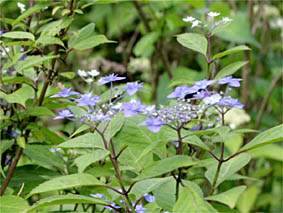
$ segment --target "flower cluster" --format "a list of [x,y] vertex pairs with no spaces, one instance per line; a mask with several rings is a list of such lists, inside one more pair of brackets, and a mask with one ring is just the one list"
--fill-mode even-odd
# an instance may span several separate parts
[[77,72],[77,73],[82,79],[88,83],[92,83],[94,80],[94,78],[100,74],[97,70],[94,69],[89,71],[81,70],[79,69]]

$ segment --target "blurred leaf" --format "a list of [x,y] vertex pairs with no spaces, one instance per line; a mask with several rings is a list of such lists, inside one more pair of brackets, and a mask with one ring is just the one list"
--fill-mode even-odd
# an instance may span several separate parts
[[280,124],[280,125],[273,127],[261,133],[251,140],[250,142],[240,149],[240,151],[247,151],[264,145],[276,142],[282,141],[283,137],[282,133],[283,131],[283,124]]
[[5,94],[0,92],[0,97],[4,98],[7,102],[12,103],[17,103],[22,105],[25,106],[25,102],[34,94],[34,92],[32,88],[28,86],[25,86],[21,88],[12,93],[7,95]]
[[53,36],[47,35],[43,35],[39,37],[36,41],[36,43],[39,43],[45,45],[49,45],[56,44],[60,45],[64,47],[64,44],[60,39]]
[[95,186],[104,185],[94,177],[92,175],[88,174],[81,173],[79,174],[74,174],[57,177],[47,181],[41,184],[36,187],[28,194],[26,198],[27,198],[35,194],[46,192],[68,189],[75,187],[88,186]]
[[69,47],[75,46],[75,44],[81,42],[86,39],[90,37],[94,34],[95,24],[93,23],[91,23],[85,26],[77,32],[72,33],[75,34],[69,39],[68,44]]
[[[12,60],[10,60],[2,66],[1,71],[5,70],[14,65],[15,65],[22,56],[28,52],[22,52],[20,53],[16,53],[16,54],[12,56]],[[14,76],[13,78],[15,78]]]
[[96,35],[88,38],[75,44],[73,44],[75,45],[70,47],[73,48],[77,50],[84,50],[92,48],[97,46],[101,44],[108,43],[115,43],[115,41],[108,40],[104,35]]
[[83,155],[82,155],[74,160],[74,162],[77,166],[78,168],[78,172],[81,173],[90,165],[98,161],[103,160],[108,154],[109,156],[109,151],[105,150],[97,149],[99,150],[95,150],[90,153]]
[[48,60],[57,58],[61,57],[59,55],[55,55],[55,56],[27,56],[27,57],[23,62],[21,69],[26,69],[32,67],[41,65],[43,62]]
[[86,125],[82,125],[69,137],[71,138],[80,133],[90,128],[90,126]]
[[235,187],[219,194],[206,197],[205,199],[208,200],[219,201],[217,202],[223,203],[227,205],[231,208],[233,209],[235,206],[240,196],[244,191],[247,187],[245,186],[238,186],[236,187]]
[[196,0],[198,1],[194,0],[188,0],[186,1],[189,5],[193,6],[193,7],[198,9],[206,7],[205,6],[206,0]]
[[267,145],[253,149],[247,152],[251,154],[252,158],[266,158],[281,161],[283,161],[283,157],[282,152],[283,154],[283,149],[281,145],[273,144],[269,144]]
[[39,107],[37,107],[31,108],[26,111],[25,112],[26,115],[31,116],[55,116],[55,115],[52,111],[45,107],[41,106]]
[[148,57],[153,53],[154,49],[154,44],[158,39],[160,35],[160,32],[156,31],[154,32],[152,32],[145,35],[137,42],[133,49],[133,51],[136,56],[147,57]]
[[252,209],[256,200],[257,197],[259,193],[260,192],[258,187],[254,186],[250,186],[240,197],[240,198],[237,204],[237,208],[242,212],[240,213],[249,213]]
[[152,177],[158,176],[176,169],[182,167],[190,166],[196,164],[196,161],[193,161],[193,159],[187,156],[183,155],[179,155],[170,157],[157,161],[155,161],[149,166],[144,169],[139,176],[134,179],[136,181]]
[[24,199],[23,198],[12,195],[7,195],[9,196],[1,196],[0,199],[0,204],[1,202],[0,208],[0,212],[3,213],[13,213],[24,212],[25,209],[29,208],[28,202]]
[[199,34],[195,33],[185,33],[183,34],[177,35],[177,41],[183,46],[193,50],[201,53],[205,56],[206,56],[207,48],[207,39],[203,36]]
[[250,48],[244,45],[239,45],[241,46],[234,47],[222,52],[218,53],[213,56],[213,60],[215,60],[223,57],[227,55],[232,54],[237,52],[246,50],[250,50]]
[[35,211],[46,207],[55,205],[72,204],[93,204],[104,205],[108,205],[108,203],[102,200],[95,198],[87,196],[71,194],[66,194],[68,195],[57,195],[48,197],[40,200],[30,208],[26,211],[29,212],[35,212]]
[[220,70],[217,74],[215,78],[217,80],[224,77],[231,75],[232,75],[238,70],[246,64],[249,62],[246,61],[239,61],[228,65]]
[[217,12],[221,13],[221,16],[225,16],[226,17],[230,15],[230,7],[228,3],[229,2],[215,1],[217,2],[212,2],[214,3],[210,4],[209,10],[210,8],[210,11]]
[[61,30],[66,28],[70,26],[74,19],[68,16],[59,20],[50,22],[50,23],[44,25],[37,31],[40,32],[41,32],[41,36],[44,35],[50,35],[52,36],[59,35],[59,34]]
[[[216,188],[221,183],[237,172],[239,170],[245,166],[246,165],[247,165],[251,158],[249,154],[247,153],[243,153],[239,155],[226,162],[223,163],[219,173],[218,180],[217,178]],[[207,171],[205,172],[205,176],[209,181],[212,186],[213,182],[217,170],[218,162],[216,160],[214,165],[209,167]]]
[[59,73],[59,75],[68,79],[72,79],[76,77],[76,74],[73,72],[63,72]]
[[18,137],[16,140],[18,145],[22,148],[24,149],[26,144],[25,142],[25,138],[23,137]]

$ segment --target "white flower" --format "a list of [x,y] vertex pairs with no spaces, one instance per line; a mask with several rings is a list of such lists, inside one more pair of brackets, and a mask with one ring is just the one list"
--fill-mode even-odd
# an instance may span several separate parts
[[25,10],[26,5],[23,4],[19,2],[18,1],[17,5],[20,9],[22,13],[25,12],[26,8]]
[[220,13],[216,12],[212,12],[212,11],[207,14],[207,15],[211,17],[215,17],[220,15]]
[[100,73],[95,69],[92,70],[86,73],[89,75],[93,77],[98,76]]
[[196,19],[193,17],[189,16],[188,17],[181,19],[185,22],[192,22]]
[[194,20],[196,21],[193,21],[191,29],[192,28],[193,28],[197,26],[202,22],[198,20]]
[[88,78],[84,80],[88,83],[92,83],[94,80],[92,78]]
[[226,23],[228,22],[232,22],[234,20],[229,18],[230,17],[224,17],[223,16],[222,21]]
[[87,72],[86,72],[83,70],[78,70],[77,74],[81,77],[87,77],[88,76]]
[[225,123],[229,124],[229,126],[233,129],[234,129],[239,126],[250,121],[251,119],[249,115],[249,114],[246,113],[244,109],[234,108],[233,108],[227,112],[224,117],[225,119]]

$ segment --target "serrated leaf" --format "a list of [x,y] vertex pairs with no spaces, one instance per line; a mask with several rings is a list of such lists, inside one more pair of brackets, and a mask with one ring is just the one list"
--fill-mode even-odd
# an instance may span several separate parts
[[79,174],[75,174],[62,176],[54,178],[43,183],[34,188],[28,195],[27,198],[35,194],[46,192],[61,190],[68,189],[75,187],[88,186],[99,186],[104,185],[94,177],[92,175],[88,174],[81,173]]
[[273,127],[261,133],[251,140],[250,142],[240,149],[240,151],[245,151],[253,149],[264,145],[276,142],[278,142],[283,140],[283,136],[282,131],[283,133],[283,124],[280,124],[280,125]]
[[227,205],[231,208],[233,209],[235,207],[238,200],[240,196],[244,191],[247,187],[245,186],[238,186],[216,195],[206,197],[205,199],[208,200],[218,201],[219,202]]
[[173,213],[187,212],[194,213],[217,213],[217,210],[216,210],[207,202],[192,188],[188,187],[185,187],[184,189],[173,208]]
[[204,54],[202,55],[206,55],[207,49],[207,39],[203,36],[199,34],[195,33],[185,33],[183,34],[177,35],[177,41],[183,46],[198,52]]
[[98,162],[96,161],[102,160],[107,156],[109,155],[109,151],[100,149],[96,150],[95,150],[90,153],[83,155],[75,159],[74,163],[76,164],[78,168],[78,172],[81,173],[90,165],[93,163]]
[[246,50],[250,50],[250,48],[244,45],[239,45],[241,46],[234,47],[222,52],[218,53],[213,56],[213,60],[215,60],[223,57],[227,55],[232,54],[237,52]]
[[218,72],[215,78],[217,80],[219,79],[233,74],[242,67],[248,63],[249,62],[243,61],[239,61],[228,65],[222,69]]
[[29,212],[33,212],[40,209],[50,206],[68,204],[79,204],[79,203],[104,205],[108,205],[108,203],[102,200],[91,197],[84,196],[82,195],[69,194],[67,195],[57,195],[45,198],[40,200],[30,208],[26,211]]
[[64,43],[58,38],[53,36],[47,35],[43,35],[39,37],[36,41],[36,43],[39,43],[45,45],[49,45],[56,44],[60,45],[64,47]]
[[[223,163],[221,168],[219,174],[216,184],[216,187],[220,184],[238,171],[246,165],[247,165],[251,158],[249,154],[247,153],[243,153],[233,158],[228,161]],[[217,170],[218,162],[217,160],[214,164],[215,165],[210,166],[206,172],[205,171],[205,176],[209,181],[212,186],[213,182]]]
[[98,134],[96,133],[87,133],[85,134],[77,137],[66,141],[58,145],[58,147],[63,148],[99,148],[104,149],[104,145],[102,140]]
[[197,161],[192,161],[194,160],[190,157],[183,155],[176,155],[178,156],[174,156],[157,161],[155,161],[149,166],[144,169],[139,176],[134,179],[136,181],[144,179],[158,176],[176,169],[181,167],[185,167],[193,165],[197,163]]
[[74,44],[75,45],[70,47],[80,51],[92,48],[97,46],[101,44],[108,43],[115,43],[115,41],[108,40],[104,35],[97,35],[89,37],[88,38]]
[[3,37],[15,39],[29,39],[34,41],[35,39],[34,35],[28,32],[22,31],[11,31],[13,32],[8,32],[1,35]]
[[25,209],[29,208],[28,202],[24,199],[23,198],[12,195],[7,195],[9,196],[1,196],[0,199],[0,212],[3,213],[15,213],[24,212]]

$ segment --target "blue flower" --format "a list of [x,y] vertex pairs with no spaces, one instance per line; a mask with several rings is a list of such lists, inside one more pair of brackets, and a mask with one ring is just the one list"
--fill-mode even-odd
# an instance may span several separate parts
[[145,193],[144,197],[147,202],[150,203],[155,201],[155,196],[154,195],[146,194]]
[[155,133],[159,132],[162,127],[163,124],[167,124],[167,122],[163,122],[160,118],[156,117],[158,118],[154,117],[150,117],[152,118],[147,119],[143,122],[137,125],[142,126],[144,125],[147,126],[149,130]]
[[215,82],[215,80],[209,80],[205,79],[201,81],[196,81],[194,85],[195,88],[200,89],[206,89],[207,87]]
[[52,96],[51,97],[51,98],[62,97],[68,97],[72,95],[77,95],[80,93],[71,90],[71,88],[66,88],[64,89],[60,92],[59,92],[56,94]]
[[103,114],[103,113],[99,113],[94,115],[89,115],[89,118],[92,122],[104,120],[111,120],[111,118],[106,115]]
[[118,75],[116,74],[110,74],[109,76],[103,77],[99,79],[98,84],[98,85],[102,85],[115,81],[126,79],[126,77],[118,77]]
[[102,101],[100,97],[98,96],[93,96],[92,93],[89,93],[82,95],[81,98],[77,99],[75,99],[75,102],[78,102],[78,105],[76,106],[92,106],[97,104],[95,103],[98,103]]
[[133,99],[131,101],[127,103],[123,103],[122,106],[124,110],[124,116],[127,117],[131,117],[136,115],[140,112],[144,110],[144,106],[142,105],[140,101],[137,101]]
[[228,86],[235,87],[240,87],[240,81],[243,79],[237,78],[232,78],[232,76],[228,76],[223,78],[222,78],[218,80],[218,84],[228,84]]
[[217,104],[222,98],[222,96],[217,93],[215,94],[214,94],[210,96],[204,98],[203,101],[205,104],[212,105]]
[[143,204],[138,204],[140,205],[136,205],[135,210],[137,213],[144,213],[145,210],[147,210],[147,208],[145,208],[141,205]]
[[146,91],[139,89],[143,87],[143,83],[134,82],[130,82],[126,84],[128,85],[127,86],[121,89],[126,89],[128,94],[130,95],[130,96],[135,94],[137,91],[141,91],[146,92]]
[[231,108],[233,107],[238,108],[242,108],[245,106],[239,102],[238,103],[238,99],[229,97],[224,97],[224,98],[220,100],[217,104],[221,106],[223,106]]
[[59,115],[53,118],[54,120],[67,118],[74,117],[74,114],[69,110],[65,110],[67,109],[63,110],[57,114]]
[[209,96],[211,93],[212,92],[208,91],[201,90],[200,92],[196,92],[198,93],[194,95],[192,99],[191,97],[191,100],[195,100],[204,98]]
[[91,194],[89,195],[95,198],[101,198],[105,196],[104,194],[97,193],[95,194]]
[[174,91],[175,92],[170,93],[167,97],[168,98],[179,98],[183,99],[186,95],[194,93],[198,91],[198,88],[194,87],[190,87],[190,88],[186,85],[182,85],[184,86],[176,87]]

